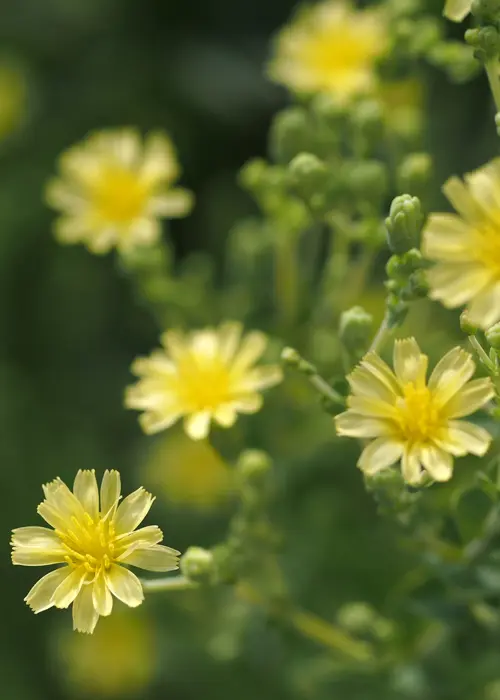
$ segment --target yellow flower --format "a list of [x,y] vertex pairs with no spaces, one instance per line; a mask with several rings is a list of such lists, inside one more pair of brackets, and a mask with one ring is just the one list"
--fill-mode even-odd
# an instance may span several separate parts
[[376,353],[369,353],[347,379],[353,394],[348,398],[348,410],[336,417],[337,434],[364,439],[374,438],[362,452],[358,465],[367,475],[373,475],[401,460],[403,477],[409,484],[419,484],[425,470],[435,481],[447,481],[452,477],[453,458],[471,453],[482,457],[488,449],[492,438],[486,430],[469,422],[457,420],[476,411],[494,396],[494,390],[490,378],[469,381],[476,369],[470,354],[457,347],[447,353],[436,366],[427,383],[426,379],[428,359],[420,350],[415,340],[411,338],[394,342],[394,373]]
[[92,637],[85,635],[73,635],[66,632],[58,635],[56,651],[61,674],[71,690],[90,697],[109,698],[142,697],[145,690],[154,678],[158,663],[158,645],[151,626],[137,611],[134,615],[126,608],[102,620]]
[[218,453],[208,441],[192,441],[180,430],[175,428],[163,436],[153,445],[152,450],[144,466],[144,478],[147,483],[162,491],[168,501],[182,505],[186,505],[199,509],[207,509],[214,508],[230,495],[233,484],[233,473]]
[[278,383],[282,377],[281,369],[274,365],[255,367],[255,362],[262,356],[268,341],[264,334],[256,331],[249,333],[242,339],[242,328],[240,323],[225,323],[217,329],[210,328],[185,334],[179,331],[167,331],[161,338],[164,349],[156,351],[148,358],[138,358],[132,366],[132,371],[141,378],[137,384],[127,390],[125,401],[126,407],[145,411],[140,419],[143,430],[150,435],[173,425],[179,418],[184,417],[184,426],[187,434],[194,440],[207,438],[212,420],[224,427],[232,427],[239,413],[255,413],[263,406],[260,391]]
[[443,12],[444,16],[453,21],[457,22],[461,22],[470,13],[472,5],[472,0],[446,0],[445,7]]
[[377,85],[376,62],[387,50],[388,41],[385,21],[380,10],[355,10],[347,0],[327,0],[310,7],[302,8],[291,23],[282,30],[277,39],[275,55],[269,67],[269,75],[273,80],[286,86],[294,91],[309,93],[329,93],[343,101],[359,93],[370,91]]
[[423,251],[425,256],[438,263],[427,273],[431,291],[430,296],[451,309],[466,304],[471,323],[484,329],[500,321],[500,159],[495,159],[484,167],[465,176],[465,184],[457,177],[450,178],[442,189],[459,215],[439,213],[430,215],[423,234]]
[[40,579],[24,599],[36,614],[52,607],[67,608],[73,603],[73,628],[81,632],[92,633],[100,616],[110,615],[113,607],[113,595],[131,608],[140,605],[144,598],[141,582],[125,565],[130,565],[153,571],[169,571],[177,569],[179,551],[157,544],[164,538],[158,526],[149,526],[136,530],[147,514],[154,498],[141,487],[131,494],[119,505],[121,487],[120,474],[116,471],[105,471],[99,493],[94,471],[80,470],[76,475],[73,492],[58,478],[43,487],[45,499],[38,507],[38,513],[54,530],[43,527],[23,527],[14,530],[11,543],[13,547],[12,560],[14,564],[27,566],[62,565]]
[[132,129],[99,132],[91,135],[62,155],[60,162],[61,177],[49,181],[46,194],[49,205],[64,214],[56,223],[56,237],[63,243],[84,243],[93,253],[104,254],[114,247],[125,252],[137,246],[153,244],[161,234],[160,217],[182,217],[189,213],[192,205],[192,194],[184,189],[171,187],[179,175],[179,168],[172,143],[166,135],[159,133],[149,134],[143,145],[138,133]]

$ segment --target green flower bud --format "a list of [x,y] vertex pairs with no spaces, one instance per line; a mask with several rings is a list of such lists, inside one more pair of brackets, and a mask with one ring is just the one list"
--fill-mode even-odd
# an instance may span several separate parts
[[490,25],[467,30],[465,34],[465,40],[474,50],[474,56],[479,60],[483,62],[491,61],[499,56],[500,52],[500,37],[498,29],[493,26]]
[[333,98],[331,95],[321,94],[314,98],[311,104],[311,108],[314,115],[322,125],[329,127],[336,131],[341,127],[346,117],[346,107]]
[[432,177],[432,160],[430,155],[426,153],[412,153],[405,158],[399,167],[397,173],[397,185],[400,190],[416,193],[420,197],[426,193]]
[[188,549],[182,557],[180,563],[180,570],[185,577],[194,582],[201,583],[209,583],[213,581],[215,576],[215,571],[214,558],[212,552],[201,547],[193,546]]
[[383,110],[380,102],[373,100],[365,100],[355,105],[352,110],[351,117],[351,123],[360,136],[365,142],[367,147],[370,148],[378,142],[379,142],[382,136],[384,117]]
[[291,183],[300,195],[306,200],[323,191],[327,185],[328,175],[328,170],[325,164],[316,156],[310,153],[301,153],[294,158],[289,165],[289,172]]
[[268,454],[262,451],[250,449],[244,451],[239,457],[237,465],[237,470],[243,487],[248,486],[259,488],[265,485],[270,470],[272,466],[272,462]]
[[354,602],[343,605],[338,612],[337,619],[340,625],[352,632],[362,634],[371,630],[376,621],[377,617],[376,613],[368,603],[362,602]]
[[[466,82],[472,78],[480,72],[481,66],[476,59],[475,54],[471,46],[458,41],[444,41],[436,44],[428,55],[428,60],[437,67],[445,71],[451,80],[458,83]],[[465,35],[467,40],[469,31],[475,32],[476,30],[468,30]]]
[[410,250],[419,246],[420,241],[420,237],[423,221],[423,216],[419,199],[408,195],[402,195],[395,198],[391,205],[389,217],[385,220],[388,236],[388,243],[391,250],[395,253],[400,255]]
[[487,23],[495,23],[500,21],[500,0],[473,0],[471,7],[471,12],[480,22]]
[[387,167],[383,162],[372,160],[368,160],[349,164],[347,174],[348,182],[348,186],[352,193],[364,203],[368,202],[378,207],[386,195],[388,190],[388,174]]
[[464,310],[460,316],[460,327],[463,332],[469,336],[476,335],[479,329],[477,326],[471,323],[467,310]]
[[276,116],[271,126],[269,138],[269,148],[271,156],[276,162],[284,164],[289,163],[292,158],[299,153],[310,149],[310,128],[306,111],[299,107],[294,107],[283,111]]
[[264,159],[256,158],[246,163],[241,169],[239,175],[239,181],[242,187],[248,191],[253,193],[261,188],[265,180],[269,165]]
[[490,346],[496,350],[500,350],[500,321],[490,328],[485,332],[486,339]]
[[363,355],[369,346],[373,328],[373,316],[360,306],[356,306],[343,312],[340,318],[339,329],[339,336],[346,349],[351,353],[358,355]]

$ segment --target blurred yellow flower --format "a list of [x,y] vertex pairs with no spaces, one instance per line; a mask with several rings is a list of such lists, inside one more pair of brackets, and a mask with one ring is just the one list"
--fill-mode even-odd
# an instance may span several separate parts
[[67,608],[73,603],[73,628],[81,632],[92,633],[100,616],[110,615],[113,607],[113,595],[131,608],[140,605],[144,598],[141,582],[124,564],[154,571],[169,571],[177,569],[179,552],[159,544],[163,537],[161,530],[155,525],[135,530],[149,512],[154,498],[141,487],[131,494],[119,505],[121,487],[120,474],[116,471],[105,471],[99,493],[94,471],[80,470],[76,475],[73,492],[58,478],[43,487],[45,499],[38,507],[38,512],[54,530],[43,527],[23,527],[14,530],[11,543],[13,548],[12,559],[14,564],[27,566],[62,565],[38,581],[25,598],[26,602],[36,614],[52,607]]
[[444,16],[453,21],[457,22],[461,22],[470,13],[472,5],[472,0],[446,0],[445,7],[443,12]]
[[457,347],[448,352],[437,365],[427,382],[426,378],[428,359],[420,350],[415,340],[411,338],[394,342],[394,373],[376,353],[369,353],[348,378],[352,394],[348,399],[348,410],[336,417],[337,434],[364,439],[374,438],[362,452],[358,465],[367,475],[373,475],[401,460],[403,477],[410,484],[420,484],[424,469],[435,481],[448,481],[452,476],[453,458],[470,453],[480,456],[485,455],[492,438],[486,430],[469,422],[455,420],[475,412],[494,396],[494,390],[490,378],[469,381],[474,373],[475,365],[470,354]]
[[415,131],[422,119],[424,103],[424,87],[422,82],[416,79],[410,78],[404,80],[385,82],[380,85],[378,92],[380,98],[383,106],[385,119],[390,126],[400,133],[411,133]]
[[187,505],[201,509],[212,508],[228,497],[232,489],[232,472],[217,451],[206,441],[192,441],[181,430],[175,429],[166,434],[154,445],[144,466],[144,480],[162,492],[169,501],[183,505]]
[[64,634],[60,636],[57,651],[63,677],[70,687],[81,693],[83,689],[86,694],[99,697],[132,697],[137,698],[153,679],[158,662],[157,647],[151,627],[139,614],[132,615],[125,609],[110,617],[105,618],[92,636]]
[[262,398],[259,392],[278,383],[282,378],[282,369],[277,365],[254,366],[265,350],[268,340],[263,333],[254,331],[242,338],[242,324],[229,322],[221,325],[218,329],[209,328],[185,334],[174,330],[164,333],[161,338],[164,349],[155,351],[149,358],[139,358],[132,365],[132,372],[141,378],[137,384],[127,389],[124,404],[129,408],[145,411],[140,418],[141,426],[146,433],[151,434],[166,429],[183,416],[186,433],[194,440],[206,439],[210,429],[210,422],[214,421],[223,427],[231,427],[235,422],[238,413],[255,413],[262,407]]
[[11,63],[7,61],[4,63],[0,64],[0,139],[3,139],[16,129],[24,118],[27,107],[27,88],[26,79],[21,70]]
[[294,91],[308,93],[330,93],[342,102],[354,95],[370,91],[377,85],[376,62],[387,50],[388,40],[384,17],[379,9],[355,10],[348,0],[327,0],[308,7],[301,8],[289,25],[284,27],[278,36],[275,49],[275,55],[269,66],[269,75],[274,81],[282,84]]
[[169,138],[161,133],[150,133],[142,144],[139,134],[133,129],[96,132],[63,154],[60,160],[61,176],[49,182],[46,194],[48,204],[64,214],[56,222],[55,233],[61,243],[84,243],[92,253],[104,254],[114,247],[125,252],[137,246],[153,244],[161,234],[160,218],[185,217],[192,207],[192,193],[182,188],[171,188],[179,174],[179,167],[173,146]]
[[427,221],[423,236],[423,250],[425,257],[438,263],[427,274],[431,291],[429,295],[451,309],[466,304],[471,323],[484,329],[500,321],[500,159],[495,159],[484,167],[465,176],[465,184],[457,177],[450,178],[443,187],[443,191],[459,215],[443,213],[432,214]]

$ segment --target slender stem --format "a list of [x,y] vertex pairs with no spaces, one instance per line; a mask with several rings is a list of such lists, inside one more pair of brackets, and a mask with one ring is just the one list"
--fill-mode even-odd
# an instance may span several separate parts
[[[338,627],[309,612],[297,608],[281,607],[265,600],[250,584],[242,582],[235,587],[235,592],[239,598],[254,605],[262,606],[270,616],[280,619],[291,626],[306,638],[332,650],[343,654],[358,662],[366,662],[372,660],[372,653],[369,645],[355,639]],[[199,585],[182,576],[148,580],[141,580],[143,587],[146,591],[155,592],[196,589]]]
[[383,346],[388,339],[391,332],[389,325],[389,320],[387,312],[384,317],[372,343],[369,349],[369,352],[380,352]]
[[488,370],[492,371],[496,370],[491,360],[486,352],[480,343],[475,336],[472,335],[468,338],[471,345],[474,349],[479,359],[485,366]]
[[275,289],[276,303],[282,320],[287,327],[292,325],[296,317],[299,301],[299,284],[298,265],[296,249],[296,235],[289,234],[286,239],[278,241],[275,247]]
[[500,112],[500,83],[499,68],[500,70],[499,62],[495,59],[494,59],[485,63],[485,69],[486,73],[494,100],[497,112]]
[[308,377],[310,382],[314,388],[326,398],[331,401],[337,404],[344,405],[345,401],[344,397],[340,394],[334,389],[318,374],[313,374]]
[[141,582],[144,590],[151,592],[158,592],[180,590],[188,590],[197,588],[198,584],[190,580],[183,576],[177,576],[173,577],[169,577],[147,580],[142,579]]
[[246,583],[240,583],[236,588],[238,596],[250,603],[263,606],[270,615],[287,623],[306,638],[332,650],[360,662],[366,662],[373,659],[369,644],[356,640],[337,626],[309,612],[300,609],[273,605],[266,602],[252,586]]

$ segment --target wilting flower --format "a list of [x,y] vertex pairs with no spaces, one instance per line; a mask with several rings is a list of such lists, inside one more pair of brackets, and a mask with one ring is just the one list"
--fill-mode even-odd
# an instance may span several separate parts
[[443,12],[444,16],[451,20],[456,22],[460,22],[470,13],[472,5],[472,0],[446,0],[445,7]]
[[386,25],[381,10],[375,9],[362,11],[354,9],[348,0],[326,0],[310,7],[300,9],[291,23],[283,28],[277,39],[275,55],[269,67],[270,78],[294,91],[308,93],[330,93],[342,101],[354,95],[372,90],[377,85],[376,62],[386,51],[388,43]]
[[278,383],[282,377],[282,370],[277,365],[254,366],[266,348],[267,340],[265,334],[255,331],[241,338],[242,328],[239,323],[225,323],[217,329],[205,329],[185,334],[179,331],[167,331],[161,338],[164,349],[156,351],[148,358],[138,358],[132,366],[132,371],[141,378],[137,384],[127,390],[125,401],[127,407],[144,411],[140,418],[143,430],[149,434],[158,432],[170,426],[183,416],[186,433],[193,439],[203,439],[209,434],[211,420],[226,428],[233,425],[239,413],[255,413],[263,406],[260,391]]
[[173,146],[169,138],[161,133],[150,133],[142,144],[139,134],[133,128],[96,132],[63,154],[60,160],[61,176],[48,184],[46,197],[50,205],[64,214],[56,223],[55,234],[62,243],[84,243],[93,253],[104,254],[114,247],[126,251],[138,246],[153,244],[161,234],[160,219],[186,216],[192,207],[192,194],[184,188],[171,188],[179,174],[179,167]]
[[23,527],[14,530],[11,543],[13,548],[12,559],[14,564],[27,566],[62,565],[40,579],[24,599],[36,614],[52,607],[67,608],[73,603],[73,628],[81,632],[92,633],[100,615],[106,616],[112,613],[113,595],[131,608],[140,605],[144,598],[141,582],[126,566],[130,565],[153,571],[169,571],[177,569],[179,552],[159,544],[164,536],[158,526],[149,526],[136,530],[147,514],[155,498],[140,487],[119,504],[121,487],[120,474],[116,471],[105,471],[99,492],[94,471],[80,470],[76,476],[72,492],[59,477],[43,487],[45,499],[38,507],[38,513],[54,530],[43,527]]
[[460,216],[442,213],[432,214],[429,218],[423,234],[423,250],[425,257],[438,262],[428,273],[428,281],[431,289],[430,296],[451,309],[466,304],[471,323],[484,329],[492,325],[500,319],[500,159],[495,159],[484,167],[465,176],[465,185],[458,177],[453,177],[444,184],[443,191]]
[[436,481],[447,481],[452,477],[453,458],[469,453],[480,456],[485,455],[492,438],[486,430],[469,422],[457,420],[476,411],[493,397],[494,391],[490,378],[470,380],[476,368],[470,354],[457,347],[448,352],[437,365],[427,382],[426,378],[428,359],[420,350],[415,340],[411,338],[394,342],[394,373],[376,353],[369,353],[347,379],[353,394],[348,398],[348,410],[336,417],[337,433],[341,435],[372,440],[362,452],[358,465],[367,475],[373,475],[401,460],[403,477],[409,484],[419,484],[424,470]]

